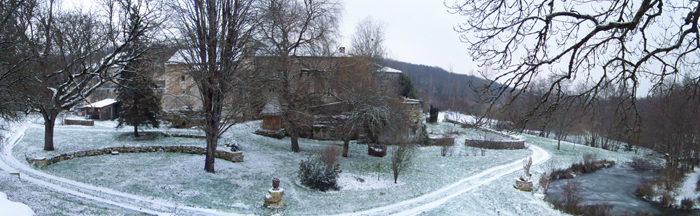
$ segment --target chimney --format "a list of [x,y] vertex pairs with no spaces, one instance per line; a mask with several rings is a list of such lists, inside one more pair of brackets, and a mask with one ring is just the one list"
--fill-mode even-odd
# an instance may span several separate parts
[[339,47],[339,51],[340,53],[345,54],[345,47]]

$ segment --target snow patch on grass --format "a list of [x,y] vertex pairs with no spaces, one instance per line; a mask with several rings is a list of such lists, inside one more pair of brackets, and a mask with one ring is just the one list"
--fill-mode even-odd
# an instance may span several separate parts
[[393,180],[378,179],[376,175],[360,175],[348,173],[340,173],[336,183],[341,187],[341,190],[372,190],[377,189],[388,188],[396,186],[400,186],[404,184],[403,182],[399,182],[398,184],[394,184]]
[[11,216],[9,215],[18,216],[31,216],[35,214],[35,212],[28,206],[23,203],[18,202],[14,202],[7,199],[7,195],[5,193],[1,192],[0,193],[0,216],[5,216],[3,215]]
[[682,183],[680,188],[678,190],[676,198],[675,196],[676,202],[675,206],[681,206],[681,201],[686,198],[690,198],[696,203],[692,209],[700,209],[700,206],[697,201],[697,198],[700,197],[700,192],[696,191],[696,184],[700,178],[700,168],[696,167],[693,172],[687,174]]

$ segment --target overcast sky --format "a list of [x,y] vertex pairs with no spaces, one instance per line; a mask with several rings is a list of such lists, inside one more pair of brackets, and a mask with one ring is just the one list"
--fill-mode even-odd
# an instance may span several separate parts
[[460,42],[458,33],[452,28],[459,23],[462,18],[458,15],[449,14],[442,0],[344,0],[345,13],[343,15],[340,30],[343,37],[341,45],[350,47],[350,39],[358,22],[366,17],[370,16],[374,19],[384,22],[386,26],[386,45],[388,49],[390,58],[410,63],[441,67],[446,70],[451,70],[456,73],[468,73],[472,70],[477,71],[476,64],[472,62],[467,50],[466,44]]

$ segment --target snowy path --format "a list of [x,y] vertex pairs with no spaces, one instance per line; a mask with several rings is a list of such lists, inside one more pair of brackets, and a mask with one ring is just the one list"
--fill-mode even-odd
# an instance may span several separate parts
[[[494,180],[522,169],[522,161],[517,160],[511,163],[491,168],[467,178],[461,180],[457,182],[433,192],[414,198],[393,204],[385,206],[354,213],[340,214],[341,215],[416,215],[441,206],[442,204],[455,197],[478,187],[489,183]],[[548,160],[551,156],[548,152],[543,149],[536,146],[530,145],[530,149],[534,152],[532,156],[534,165],[542,163]]]
[[[19,170],[21,174],[21,180],[29,182],[49,188],[58,192],[69,194],[86,199],[117,206],[139,212],[155,215],[170,215],[176,212],[181,213],[188,212],[192,214],[221,215],[241,215],[235,213],[218,211],[218,210],[181,206],[174,202],[170,201],[124,193],[107,188],[99,187],[51,175],[32,168],[12,157],[12,149],[23,137],[27,126],[23,125],[14,128],[13,133],[0,149],[0,169],[6,171]],[[507,164],[493,167],[428,194],[385,206],[354,213],[348,213],[339,215],[416,215],[439,207],[450,199],[509,174],[522,169],[522,163],[519,159]],[[552,156],[540,147],[529,145],[532,152],[533,164],[541,164]]]

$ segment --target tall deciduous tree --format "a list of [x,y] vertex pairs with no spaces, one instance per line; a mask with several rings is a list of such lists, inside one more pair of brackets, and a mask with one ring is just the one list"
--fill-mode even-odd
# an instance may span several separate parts
[[190,49],[178,51],[190,67],[189,73],[197,85],[202,101],[205,122],[202,127],[206,135],[206,153],[204,169],[208,172],[215,172],[215,153],[220,136],[236,122],[236,118],[243,112],[249,98],[254,96],[247,93],[255,80],[251,69],[245,60],[254,54],[253,34],[257,24],[255,22],[256,15],[253,9],[254,0],[181,0],[175,7],[180,14],[178,22],[181,34],[185,36],[184,45]]
[[480,63],[493,62],[492,67],[499,72],[494,80],[505,85],[497,91],[499,96],[511,92],[517,94],[522,93],[540,73],[549,72],[554,78],[546,93],[538,96],[545,102],[554,92],[557,84],[566,80],[581,79],[590,84],[576,94],[562,96],[562,98],[580,98],[585,101],[579,104],[590,107],[598,94],[609,85],[619,86],[632,92],[623,98],[632,103],[620,103],[622,109],[634,109],[638,90],[645,77],[652,82],[652,89],[660,88],[665,80],[687,75],[697,89],[700,77],[695,68],[700,62],[699,26],[700,22],[700,1],[624,0],[600,1],[576,0],[564,1],[546,0],[542,1],[528,0],[479,0],[474,1],[459,1],[449,7],[452,12],[463,16],[466,20],[456,27],[463,42],[468,44],[471,56]]
[[386,26],[382,21],[376,20],[370,17],[366,17],[357,24],[355,28],[355,31],[351,38],[351,53],[356,56],[361,56],[367,58],[374,63],[379,63],[386,57],[387,51],[384,43],[385,41],[385,32]]
[[[26,98],[25,103],[43,115],[45,127],[45,135],[44,150],[50,151],[54,149],[53,134],[56,118],[61,111],[66,110],[78,104],[102,84],[119,75],[121,70],[111,70],[117,66],[137,59],[140,55],[133,55],[125,56],[124,52],[136,41],[155,27],[157,17],[153,5],[146,1],[116,0],[104,1],[106,10],[101,15],[76,11],[60,11],[57,3],[53,0],[49,0],[40,4],[35,16],[30,19],[28,31],[24,32],[26,37],[30,44],[32,77],[31,84],[18,91]],[[134,50],[143,50],[136,47],[130,47]]]
[[[272,81],[274,89],[279,95],[279,99],[282,104],[282,122],[286,132],[290,134],[291,140],[291,151],[300,152],[298,141],[299,135],[303,127],[310,118],[306,113],[311,106],[318,105],[313,101],[319,95],[304,87],[302,76],[310,71],[305,71],[299,66],[305,65],[306,57],[326,57],[330,55],[330,49],[327,45],[332,41],[338,26],[342,5],[335,0],[260,0],[256,7],[260,13],[258,21],[260,26],[258,33],[263,48],[261,54],[269,57],[271,61],[266,70],[276,73]],[[326,72],[321,68],[315,68],[316,72]]]

